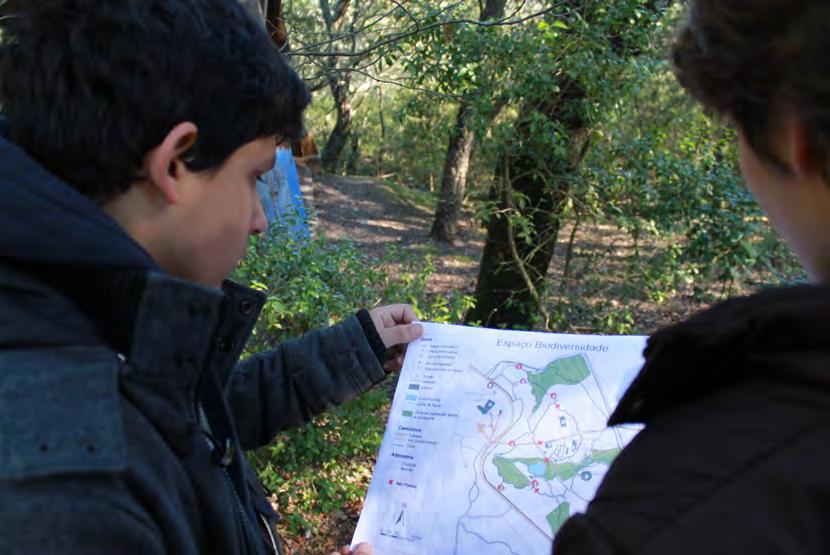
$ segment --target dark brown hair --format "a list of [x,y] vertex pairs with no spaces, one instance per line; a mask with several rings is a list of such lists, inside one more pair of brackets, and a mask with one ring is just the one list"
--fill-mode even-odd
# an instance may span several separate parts
[[690,0],[688,22],[682,30],[674,47],[673,58],[676,74],[681,84],[708,108],[735,121],[759,155],[778,166],[783,166],[770,148],[769,137],[774,130],[771,125],[781,105],[791,108],[807,127],[813,137],[817,153],[821,155],[826,168],[830,152],[830,2],[822,0]]
[[102,203],[127,191],[140,176],[138,172],[145,155],[178,123],[189,121],[198,125],[198,139],[183,158],[191,171],[217,170],[237,148],[257,138],[275,135],[290,137],[302,135],[302,114],[310,99],[307,88],[276,50],[262,24],[234,0],[14,0],[9,17],[0,18],[0,104],[7,121],[9,138],[47,169],[93,200]]

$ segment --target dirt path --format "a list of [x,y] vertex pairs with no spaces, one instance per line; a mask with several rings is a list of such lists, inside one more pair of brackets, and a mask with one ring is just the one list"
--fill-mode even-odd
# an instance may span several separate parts
[[431,255],[437,270],[428,283],[429,293],[438,294],[454,291],[473,292],[484,241],[484,233],[467,221],[463,222],[459,240],[453,247],[428,238],[434,212],[422,196],[418,198],[401,189],[366,178],[325,176],[314,183],[314,202],[318,217],[318,233],[333,239],[347,238],[353,241],[364,251],[381,256],[388,244],[399,248]]

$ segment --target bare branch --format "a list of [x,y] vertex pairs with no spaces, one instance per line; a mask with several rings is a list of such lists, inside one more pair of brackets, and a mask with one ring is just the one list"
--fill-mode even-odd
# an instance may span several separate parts
[[417,29],[420,29],[420,22],[407,10],[405,6],[396,0],[390,0],[393,4],[397,6],[400,10],[404,12],[406,16],[410,19]]
[[392,85],[405,89],[426,94],[438,98],[450,101],[459,101],[463,99],[463,97],[455,95],[450,95],[419,87],[412,86],[396,81],[384,79],[376,76],[366,71],[355,68],[347,68],[345,69],[334,69],[334,73],[356,73],[365,77],[375,82]]
[[[321,32],[319,33],[305,33],[309,36],[316,36],[318,35],[328,37],[323,41],[304,45],[301,49],[306,50],[318,49],[322,47],[328,46],[336,42],[351,38],[351,33],[346,34],[334,35],[329,32]],[[399,9],[396,5],[394,8],[382,14],[374,20],[355,30],[354,33],[359,34],[395,13]],[[425,18],[438,17],[445,13],[450,11],[461,5],[461,1],[457,3],[432,12],[426,15]],[[381,29],[382,32],[388,29]]]
[[[485,22],[469,19],[461,19],[444,21],[426,25],[410,31],[404,32],[382,40],[362,50],[353,52],[345,51],[333,51],[329,52],[317,51],[310,51],[304,48],[299,48],[285,55],[292,57],[296,56],[315,57],[329,56],[336,57],[364,57],[376,50],[430,30],[447,25],[460,25],[465,24],[483,27],[495,27],[516,25],[545,15],[554,11],[568,2],[563,0],[543,10],[520,18]],[[342,39],[338,38],[327,42],[327,45]],[[321,0],[321,3],[327,1]]]

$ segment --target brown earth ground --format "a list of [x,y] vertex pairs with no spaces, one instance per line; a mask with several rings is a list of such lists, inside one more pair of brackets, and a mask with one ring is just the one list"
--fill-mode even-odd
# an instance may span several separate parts
[[470,218],[463,221],[459,240],[452,246],[436,242],[428,238],[434,210],[425,196],[413,194],[404,187],[380,182],[370,178],[354,178],[334,176],[326,176],[314,183],[314,201],[318,217],[317,233],[332,239],[350,239],[367,252],[380,257],[388,246],[393,245],[399,248],[431,255],[436,262],[437,270],[427,284],[431,294],[444,294],[454,291],[473,291],[478,268],[477,264],[484,246],[484,232],[474,227]]
[[[403,186],[367,178],[325,176],[313,183],[313,197],[317,216],[317,233],[332,239],[350,238],[362,249],[379,257],[389,245],[431,256],[437,269],[427,282],[430,295],[448,295],[454,292],[473,295],[486,233],[469,213],[462,221],[459,238],[453,246],[428,238],[434,212],[434,201],[428,193],[413,191]],[[571,267],[571,279],[564,294],[571,295],[582,293],[580,277],[588,273],[600,274],[607,285],[599,296],[611,306],[615,304],[614,293],[619,284],[613,276],[624,275],[622,267],[634,248],[629,237],[610,225],[583,225],[575,234]],[[636,316],[632,332],[648,334],[660,327],[682,319],[707,304],[694,299],[690,290],[663,303],[639,302],[631,307]],[[566,262],[566,251],[573,227],[567,226],[562,231],[549,271],[551,283],[560,283]],[[593,331],[582,323],[576,322],[554,331],[565,333],[587,333]],[[716,300],[710,295],[707,301]]]
[[[431,256],[437,269],[427,283],[430,295],[447,295],[453,292],[473,293],[486,234],[470,216],[463,221],[459,241],[452,246],[430,240],[429,234],[435,204],[428,194],[414,192],[402,186],[381,182],[372,178],[324,176],[318,180],[305,182],[305,196],[313,190],[314,211],[317,215],[316,233],[332,239],[348,238],[366,252],[380,257],[389,245]],[[577,254],[571,262],[574,278],[565,291],[567,295],[579,295],[582,288],[579,276],[602,274],[602,282],[608,284],[599,293],[593,292],[596,301],[612,309],[619,306],[613,297],[620,280],[620,268],[634,247],[626,235],[609,226],[593,225],[583,227],[575,234],[573,251]],[[347,506],[329,516],[318,534],[285,538],[287,550],[293,555],[326,555],[336,546],[350,542],[362,506]],[[678,320],[703,307],[689,292],[659,304],[641,300],[631,307],[634,312],[633,333],[650,333],[659,327]],[[564,228],[549,273],[552,283],[560,282],[572,228]],[[575,322],[555,331],[575,333],[588,333],[595,330]],[[394,390],[395,380],[389,380],[385,386],[391,395]],[[372,468],[373,460],[365,460],[366,467]],[[384,423],[389,414],[379,414]]]

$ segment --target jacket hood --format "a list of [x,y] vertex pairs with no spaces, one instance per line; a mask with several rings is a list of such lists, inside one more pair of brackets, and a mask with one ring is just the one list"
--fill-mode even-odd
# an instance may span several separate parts
[[137,269],[158,269],[150,255],[137,243],[107,214],[89,199],[50,173],[18,147],[2,135],[2,123],[0,120],[0,256],[22,262],[41,264],[75,264]]
[[694,316],[684,322],[657,332],[649,341],[645,353],[646,363],[620,402],[609,422],[613,425],[624,423],[646,423],[665,410],[744,380],[763,380],[830,392],[830,285],[769,289],[752,296],[729,300]]

